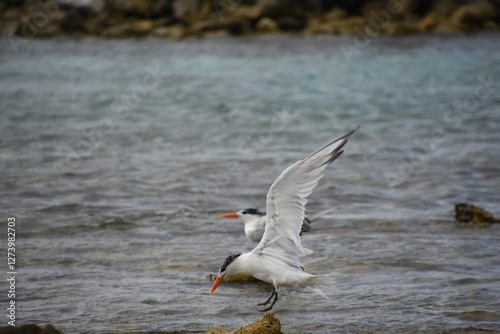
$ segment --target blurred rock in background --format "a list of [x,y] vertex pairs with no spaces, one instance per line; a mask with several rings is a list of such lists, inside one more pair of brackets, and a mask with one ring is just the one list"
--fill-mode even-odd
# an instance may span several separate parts
[[0,34],[9,36],[17,41],[38,37],[63,35],[76,36],[131,37],[152,36],[182,38],[193,36],[255,34],[286,32],[312,34],[351,34],[373,37],[383,34],[448,33],[463,32],[470,33],[486,30],[495,30],[500,28],[500,0],[443,0],[435,1],[413,0],[377,0],[373,1],[359,0],[5,0],[0,3]]

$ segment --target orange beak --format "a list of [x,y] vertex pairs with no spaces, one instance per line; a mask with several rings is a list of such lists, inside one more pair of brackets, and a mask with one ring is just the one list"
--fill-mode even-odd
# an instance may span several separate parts
[[220,217],[231,218],[239,218],[240,216],[235,212],[231,213],[229,213],[221,215]]
[[214,283],[211,289],[210,295],[214,294],[213,293],[222,281],[223,280],[225,275],[221,275],[223,276],[217,278]]

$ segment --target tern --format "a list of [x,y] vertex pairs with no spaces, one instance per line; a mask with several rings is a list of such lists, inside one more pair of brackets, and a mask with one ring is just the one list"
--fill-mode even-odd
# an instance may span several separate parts
[[[248,209],[243,209],[236,212],[227,213],[220,216],[226,218],[239,218],[243,221],[245,234],[248,239],[257,244],[261,241],[266,225],[266,214],[254,208],[246,208]],[[336,209],[337,208],[332,208],[317,213],[309,217],[305,216],[301,227],[300,234],[310,231],[312,223],[319,220],[331,218],[328,213]]]
[[301,246],[300,231],[305,215],[305,205],[309,196],[324,174],[324,170],[343,153],[342,149],[347,142],[349,137],[359,128],[359,126],[348,133],[324,145],[302,160],[298,161],[287,168],[272,184],[266,198],[266,224],[263,236],[259,244],[251,252],[232,254],[225,259],[219,269],[217,277],[210,291],[211,296],[226,276],[237,274],[246,274],[273,285],[271,296],[265,302],[257,305],[262,306],[270,305],[261,312],[270,311],[278,300],[278,288],[281,286],[294,288],[307,287],[314,292],[328,299],[320,288],[332,285],[330,275],[313,275],[304,271],[300,259],[313,252]]

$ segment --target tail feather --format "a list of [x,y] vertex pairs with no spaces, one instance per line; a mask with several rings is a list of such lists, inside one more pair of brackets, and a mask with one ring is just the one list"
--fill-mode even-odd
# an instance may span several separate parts
[[312,222],[319,220],[332,218],[332,216],[328,215],[326,215],[336,209],[338,208],[336,207],[334,207],[329,209],[321,211],[310,216],[308,216],[309,220]]
[[310,216],[306,216],[304,219],[301,229],[300,235],[303,233],[308,232],[311,228],[311,224],[315,221],[332,218],[332,216],[326,215],[330,212],[336,209],[336,207],[330,209],[324,210]]
[[324,298],[328,300],[329,299],[326,295],[321,289],[322,288],[329,289],[331,288],[334,281],[332,275],[313,275],[308,279],[307,284],[307,288],[318,294]]

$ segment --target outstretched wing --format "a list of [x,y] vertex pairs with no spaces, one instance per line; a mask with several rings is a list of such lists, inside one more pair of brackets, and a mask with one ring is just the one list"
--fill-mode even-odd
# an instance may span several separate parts
[[297,268],[301,266],[299,258],[313,252],[302,247],[299,234],[303,223],[306,199],[312,192],[324,174],[324,169],[343,153],[342,148],[346,143],[348,139],[360,126],[346,134],[328,143],[315,151],[304,159],[297,162],[289,167],[274,181],[267,195],[267,203],[266,226],[264,234],[259,244],[253,251],[260,255],[270,256]]

